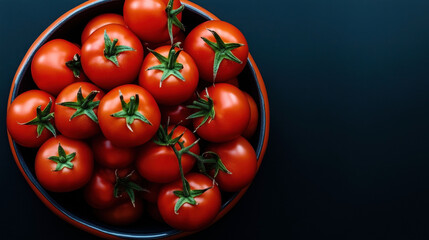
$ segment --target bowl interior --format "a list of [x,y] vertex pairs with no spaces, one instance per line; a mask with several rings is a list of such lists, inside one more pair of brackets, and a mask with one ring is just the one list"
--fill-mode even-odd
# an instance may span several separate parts
[[[128,226],[118,227],[105,224],[99,221],[93,216],[91,208],[84,202],[82,190],[68,193],[63,193],[59,194],[46,191],[42,188],[35,177],[34,166],[34,161],[37,149],[24,148],[13,142],[19,162],[22,166],[25,173],[43,195],[59,210],[72,219],[97,230],[103,232],[119,237],[134,238],[156,238],[174,235],[180,232],[164,224],[149,220],[149,217],[143,218],[140,221]],[[80,43],[80,35],[87,22],[94,17],[103,13],[117,13],[122,14],[123,1],[119,0],[115,1],[104,0],[90,3],[83,6],[67,16],[53,28],[53,30],[45,34],[33,52],[30,53],[23,66],[20,72],[18,72],[12,94],[12,100],[21,93],[31,89],[37,88],[32,80],[30,66],[32,57],[37,49],[49,40],[60,38],[76,43]],[[256,133],[250,141],[255,149],[259,160],[261,152],[265,130],[262,126],[265,126],[265,113],[264,102],[259,84],[251,62],[248,60],[247,64],[244,70],[238,77],[240,88],[250,94],[255,100],[258,106],[260,114],[260,120]],[[185,3],[185,8],[182,21],[188,32],[197,25],[211,18],[198,9]],[[223,199],[222,209],[233,199],[236,197],[237,193],[222,193]]]

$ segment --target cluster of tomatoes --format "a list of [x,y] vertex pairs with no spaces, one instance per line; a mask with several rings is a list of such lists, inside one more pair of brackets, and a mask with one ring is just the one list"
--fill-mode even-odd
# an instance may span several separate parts
[[21,146],[38,149],[35,161],[36,178],[45,189],[55,192],[70,192],[84,187],[84,198],[101,220],[111,224],[121,225],[135,222],[141,217],[144,204],[152,217],[178,229],[188,231],[198,230],[210,224],[221,209],[221,191],[230,192],[239,191],[251,182],[256,172],[257,162],[255,151],[246,139],[254,134],[258,121],[258,109],[252,97],[238,88],[237,76],[244,68],[249,53],[246,40],[240,31],[231,24],[217,20],[204,22],[193,29],[185,36],[184,27],[181,21],[183,7],[179,0],[125,0],[123,16],[116,14],[102,14],[89,21],[81,35],[81,46],[62,39],[54,39],[41,46],[32,59],[31,69],[32,77],[39,90],[30,90],[17,96],[8,109],[7,128],[12,138]]

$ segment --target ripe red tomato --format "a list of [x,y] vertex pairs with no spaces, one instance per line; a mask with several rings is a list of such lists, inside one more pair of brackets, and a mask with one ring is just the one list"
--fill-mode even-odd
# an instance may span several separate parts
[[243,133],[242,136],[243,136],[248,139],[250,139],[254,134],[258,125],[259,113],[257,105],[253,98],[247,93],[245,92],[243,92],[246,96],[249,103],[250,109],[250,118],[249,123],[246,129]]
[[63,89],[56,98],[55,111],[55,125],[57,128],[64,136],[76,139],[83,139],[91,137],[100,132],[98,124],[97,111],[99,102],[104,95],[104,92],[96,86],[87,82],[78,82],[70,85]]
[[183,187],[182,180],[178,180],[172,183],[165,185],[160,191],[158,199],[158,208],[163,219],[166,223],[174,228],[185,231],[196,231],[209,225],[217,215],[221,206],[221,195],[217,186],[213,185],[213,181],[205,175],[197,173],[189,173],[186,177],[189,183],[191,190],[200,190],[210,188],[199,196],[194,197],[197,205],[193,205],[188,202],[181,206],[177,213],[175,213],[175,206],[180,197],[175,195],[174,191],[182,191]]
[[[193,121],[194,128],[197,129],[197,134],[202,138],[211,142],[223,142],[231,140],[241,135],[248,125],[250,117],[250,107],[245,95],[241,90],[230,84],[220,83],[214,86],[208,87],[206,92],[205,90],[200,92],[200,96],[202,99],[198,100],[199,104],[205,106],[199,108],[197,112],[190,116],[190,118],[194,118]],[[209,100],[207,97],[207,93],[210,98]]]
[[83,44],[89,37],[92,33],[101,27],[111,24],[117,24],[126,26],[125,22],[122,16],[118,14],[110,13],[105,13],[107,14],[102,14],[97,16],[89,21],[82,32],[81,37],[81,43]]
[[68,85],[77,81],[84,81],[86,78],[82,71],[80,57],[81,51],[77,45],[62,39],[54,39],[44,44],[35,54],[32,60],[31,67],[31,71],[32,77],[38,88],[56,96],[60,91]]
[[[20,145],[27,147],[38,147],[55,133],[55,129],[53,125],[53,120],[54,114],[53,114],[55,98],[51,95],[43,91],[37,90],[31,90],[21,94],[13,100],[8,109],[7,116],[7,129],[12,138]],[[40,109],[40,113],[38,114],[38,108]]]
[[[167,146],[159,145],[152,140],[141,147],[136,160],[136,167],[142,177],[152,182],[159,183],[168,183],[180,178],[180,174],[178,160],[171,146]],[[182,126],[177,126],[173,133],[171,140],[182,134],[184,135],[180,138],[185,148],[197,140],[195,136],[190,130]],[[191,170],[195,162],[195,158],[187,154],[183,154],[181,159],[183,170],[185,174]],[[201,152],[198,144],[197,144],[189,150],[197,155]],[[168,134],[173,130],[173,126],[168,126]],[[181,149],[178,143],[175,146],[177,150]]]
[[132,164],[135,159],[136,152],[134,148],[124,148],[113,145],[111,141],[107,139],[102,135],[100,135],[92,139],[91,144],[95,157],[96,162],[105,167],[113,169],[117,169],[124,168]]
[[[170,20],[171,28],[171,32],[173,36],[177,34],[180,27],[184,32],[184,27],[180,22],[182,15],[180,10],[177,14],[172,14],[172,11],[182,8],[180,0],[175,0],[172,2],[172,6],[169,6],[169,0],[125,0],[123,10],[124,20],[129,27],[142,41],[152,43],[161,43],[166,41],[170,38],[169,34],[168,23]],[[151,23],[149,24],[141,24],[143,23]]]
[[102,221],[106,223],[119,226],[128,225],[136,221],[142,216],[143,212],[143,201],[138,198],[136,198],[134,206],[130,201],[122,202],[109,208],[105,209],[95,209],[95,213],[98,218]]
[[110,24],[97,29],[84,43],[82,47],[82,66],[89,79],[98,86],[104,89],[111,89],[117,86],[133,82],[137,78],[143,59],[143,48],[139,39],[125,26],[116,24]]
[[189,54],[176,48],[169,46],[163,46],[158,48],[148,55],[145,59],[142,66],[139,77],[139,85],[140,85],[149,91],[159,104],[168,105],[176,105],[184,102],[192,96],[198,84],[199,79],[197,66]]
[[141,191],[142,189],[139,184],[141,184],[141,180],[137,173],[131,168],[117,169],[115,170],[107,168],[96,168],[91,179],[85,188],[84,193],[86,202],[92,207],[96,209],[105,209],[110,208],[123,202],[128,202],[132,203],[135,198],[135,191]]
[[106,94],[101,101],[98,110],[98,115],[100,127],[105,137],[111,141],[115,145],[121,147],[131,147],[143,144],[151,139],[158,130],[160,122],[160,112],[157,103],[148,91],[137,85],[128,84],[117,87]]
[[36,176],[40,184],[49,191],[58,192],[67,192],[76,190],[82,187],[90,180],[93,169],[93,154],[90,148],[86,143],[61,136],[57,136],[49,139],[41,146],[37,153],[35,161],[35,170]]
[[219,170],[217,176],[215,179],[222,191],[233,192],[240,190],[249,184],[250,184],[256,173],[257,165],[257,159],[255,151],[249,142],[244,137],[239,137],[231,141],[223,143],[209,145],[205,150],[217,153],[225,167],[230,172],[229,174]]
[[161,123],[166,124],[169,117],[170,123],[169,121],[170,125],[175,125],[179,124],[186,127],[190,125],[191,124],[191,120],[186,118],[189,116],[193,113],[192,110],[186,107],[186,102],[183,104],[181,104],[173,106],[166,106],[160,105],[161,117]]
[[[196,61],[201,79],[211,82],[223,82],[235,77],[245,68],[248,55],[248,47],[246,39],[240,31],[234,26],[226,22],[218,20],[213,20],[204,22],[193,29],[188,35],[185,40],[184,49]],[[216,39],[216,33],[220,38]]]

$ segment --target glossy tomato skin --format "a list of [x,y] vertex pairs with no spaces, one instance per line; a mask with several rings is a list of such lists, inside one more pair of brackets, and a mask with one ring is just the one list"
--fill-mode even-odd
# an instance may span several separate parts
[[255,151],[249,142],[242,136],[231,141],[223,143],[209,145],[205,150],[214,152],[218,154],[222,162],[231,173],[231,175],[219,170],[219,172],[215,180],[219,185],[220,190],[230,192],[235,192],[240,190],[251,183],[256,173],[257,167],[257,159]]
[[[8,108],[7,117],[7,129],[12,138],[20,145],[26,147],[37,147],[53,136],[52,133],[45,128],[40,136],[37,138],[37,125],[22,125],[22,124],[30,121],[36,117],[37,106],[41,106],[42,111],[46,107],[51,99],[52,101],[51,112],[53,112],[55,99],[52,95],[40,90],[30,90],[23,93],[16,97]],[[54,124],[53,119],[50,123]]]
[[91,34],[101,27],[111,24],[117,24],[126,26],[125,22],[122,16],[118,14],[110,13],[105,13],[107,14],[102,14],[97,16],[89,21],[82,32],[81,37],[81,42],[82,44],[88,39]]
[[117,169],[113,169],[101,167],[96,168],[92,177],[88,184],[86,186],[84,192],[85,199],[88,204],[92,207],[96,209],[105,209],[110,208],[123,202],[131,202],[131,201],[126,193],[120,193],[119,197],[116,198],[114,195],[114,188],[116,181],[116,174],[122,178],[133,172],[130,178],[130,180],[138,184],[142,181],[137,174],[131,168]]
[[[141,147],[138,154],[136,162],[136,167],[142,177],[152,182],[159,183],[168,183],[180,178],[180,174],[178,160],[174,152],[171,147],[157,145],[155,142],[151,141]],[[180,140],[184,142],[185,147],[190,145],[197,140],[194,134],[188,129],[182,126],[178,126],[175,130],[172,137],[173,139],[184,133]],[[182,166],[185,174],[190,171],[195,163],[195,158],[187,154],[182,154]],[[200,153],[200,149],[198,144],[197,144],[189,150],[197,155]],[[173,126],[169,126],[168,129],[168,133],[172,132]],[[179,143],[175,145],[176,149],[180,149]]]
[[186,177],[189,183],[191,190],[211,188],[201,195],[194,198],[198,204],[196,205],[192,205],[186,202],[179,210],[177,215],[174,211],[175,205],[179,198],[172,192],[177,191],[183,191],[182,180],[178,180],[172,183],[165,185],[160,191],[158,199],[158,208],[163,219],[166,223],[174,228],[185,231],[193,231],[201,229],[208,226],[212,222],[219,212],[221,205],[221,195],[217,186],[213,185],[213,181],[208,177],[198,173],[189,173]]
[[[60,135],[60,136],[50,138],[41,146],[37,153],[35,163],[35,170],[36,176],[40,184],[46,189],[53,192],[68,192],[76,190],[84,186],[91,178],[93,170],[93,154],[89,146],[84,142],[68,138]],[[77,153],[71,162],[73,165],[72,169],[66,167],[58,171],[53,171],[56,169],[57,163],[47,158],[54,156],[58,156],[58,149],[59,143],[67,155],[74,153]]]
[[[85,139],[94,136],[100,132],[98,124],[92,120],[85,114],[75,117],[70,120],[71,116],[76,112],[76,109],[60,105],[57,104],[67,102],[77,102],[77,94],[80,88],[85,99],[92,91],[99,91],[99,92],[94,99],[94,101],[100,101],[104,94],[102,90],[96,86],[88,82],[78,82],[70,85],[63,89],[59,94],[56,99],[55,103],[55,125],[62,135],[70,138],[77,139]],[[94,113],[97,114],[97,108],[98,107],[94,108]]]
[[[241,135],[248,125],[250,117],[250,108],[246,97],[242,91],[233,85],[224,83],[219,83],[214,86],[208,87],[207,90],[208,94],[213,100],[215,112],[215,119],[209,120],[197,129],[197,134],[204,139],[211,142],[222,142],[229,141]],[[199,126],[203,119],[202,117],[193,119],[193,125],[195,129]],[[207,94],[205,90],[200,92],[201,98],[208,99],[204,96]]]
[[81,55],[81,51],[77,45],[62,39],[54,39],[44,44],[35,54],[32,60],[31,67],[31,71],[32,77],[38,88],[55,96],[64,88],[70,84],[79,81],[85,81],[86,77],[81,70],[79,78],[75,77],[72,70],[66,66],[66,62],[73,60],[74,55],[77,54]]
[[[101,101],[98,110],[98,115],[100,127],[105,137],[111,141],[115,145],[121,147],[131,147],[141,145],[150,140],[156,133],[159,127],[161,117],[160,114],[159,108],[155,100],[148,91],[137,85],[128,84],[117,87],[106,94]],[[120,118],[112,117],[111,115],[122,110],[121,102],[119,96],[119,91],[121,91],[124,97],[125,102],[129,102],[131,97],[138,93],[140,101],[138,108],[138,111],[148,119],[151,125],[136,119],[131,125],[133,132],[130,131],[127,127],[125,118]]]
[[113,169],[118,169],[127,167],[131,165],[134,161],[136,156],[136,152],[135,148],[128,148],[118,147],[114,145],[111,141],[107,139],[101,134],[92,139],[91,144],[92,148],[94,152],[96,162],[102,166]]
[[[123,9],[124,20],[129,27],[143,42],[156,43],[161,43],[169,40],[169,35],[168,33],[166,8],[169,0],[126,0]],[[180,0],[174,0],[173,5],[173,9],[178,9],[181,5]],[[173,35],[175,35],[179,32],[179,28],[173,25]],[[182,15],[180,12],[176,17],[181,20]],[[143,23],[151,23],[149,24],[141,24]]]
[[109,224],[119,226],[128,225],[132,223],[137,221],[142,215],[144,209],[142,200],[136,197],[135,206],[129,201],[122,202],[109,208],[105,209],[95,209],[95,213],[98,218],[102,221]]
[[193,29],[187,36],[184,43],[184,51],[190,54],[195,61],[198,67],[200,78],[213,83],[213,71],[214,57],[215,53],[211,47],[200,38],[204,37],[212,42],[216,42],[216,41],[213,35],[208,29],[213,30],[218,34],[225,43],[240,43],[245,45],[231,51],[236,57],[242,61],[242,64],[237,63],[226,59],[221,62],[215,81],[216,82],[223,82],[235,77],[243,70],[246,64],[248,55],[248,44],[243,34],[234,26],[226,22],[218,20],[212,20],[204,22]]
[[[108,90],[121,85],[133,82],[137,78],[143,59],[144,50],[140,41],[126,26],[115,24],[111,24],[99,28],[85,41],[82,47],[82,55],[81,59],[83,69],[91,81],[101,88]],[[117,54],[118,66],[104,56],[105,43],[104,38],[104,34],[105,30],[111,40],[118,39],[117,45],[124,45],[132,48],[136,51],[127,51]]]
[[244,92],[243,92],[246,96],[247,99],[249,103],[250,109],[250,119],[248,125],[246,129],[243,133],[242,136],[243,136],[248,139],[250,139],[254,134],[257,128],[258,124],[259,117],[259,113],[257,105],[255,101],[248,93]]
[[[175,105],[183,103],[192,96],[198,84],[199,78],[197,66],[191,57],[186,52],[182,51],[178,57],[177,62],[183,64],[183,69],[179,70],[186,81],[183,81],[172,75],[171,75],[165,79],[160,88],[160,81],[164,71],[158,70],[147,70],[151,67],[156,66],[161,64],[159,60],[151,53],[148,54],[143,63],[139,77],[139,85],[143,87],[149,91],[159,104],[168,105]],[[157,52],[167,58],[171,47],[172,46],[163,46],[154,50]],[[175,51],[179,51],[177,47]]]
[[161,123],[166,124],[169,118],[170,124],[170,125],[174,125],[179,124],[186,127],[191,125],[191,120],[186,118],[189,116],[194,112],[190,109],[186,107],[187,103],[186,101],[185,103],[173,106],[166,106],[160,105],[161,117]]

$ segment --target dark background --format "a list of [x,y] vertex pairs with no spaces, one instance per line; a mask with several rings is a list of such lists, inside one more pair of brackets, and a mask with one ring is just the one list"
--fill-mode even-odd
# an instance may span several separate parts
[[[283,0],[262,1],[258,0],[194,0],[221,18],[236,25],[246,36],[252,53],[263,75],[269,95],[271,111],[270,141],[263,164],[251,187],[234,209],[212,227],[189,238],[192,239],[272,239],[276,238],[288,239],[429,239],[429,149],[429,1],[383,0],[340,0],[336,1],[304,0],[297,1]],[[7,142],[5,126],[6,101],[14,74],[24,54],[39,34],[60,15],[84,1],[61,0],[11,1],[1,0],[0,16],[1,32],[0,41],[1,111],[4,115],[0,118],[1,134],[0,187],[2,194],[0,201],[0,229],[5,239],[94,239],[90,235],[62,221],[45,207],[29,187],[15,165]]]

